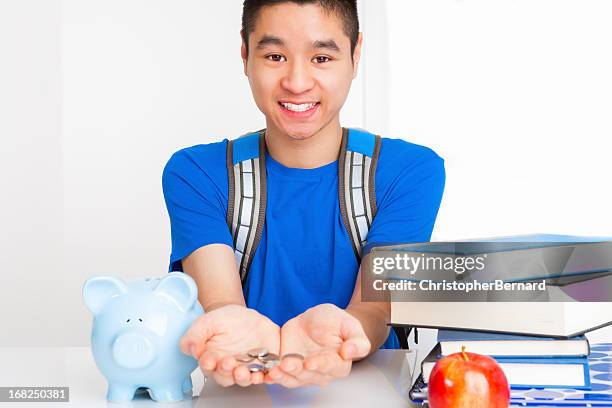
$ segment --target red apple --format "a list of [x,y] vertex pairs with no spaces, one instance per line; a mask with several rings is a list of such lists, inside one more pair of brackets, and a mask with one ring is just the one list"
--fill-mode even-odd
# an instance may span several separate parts
[[504,373],[495,360],[491,357],[465,351],[463,346],[462,351],[445,357],[437,361],[431,373],[428,384],[428,396],[430,408],[505,408],[509,407],[510,392],[508,382]]

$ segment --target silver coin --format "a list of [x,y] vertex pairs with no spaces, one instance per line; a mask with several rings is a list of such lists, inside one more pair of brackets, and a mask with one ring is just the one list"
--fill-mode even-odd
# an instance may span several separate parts
[[266,370],[266,368],[262,365],[258,363],[252,363],[248,365],[248,368],[250,372],[262,372]]
[[264,357],[269,354],[269,352],[267,348],[261,347],[262,348],[257,348],[249,350],[247,354],[252,357],[255,358],[259,358]]
[[245,363],[249,363],[253,361],[254,359],[254,357],[252,357],[247,354],[239,354],[234,356],[238,362]]
[[263,362],[272,361],[276,360],[276,361],[280,360],[279,356],[278,355],[273,353],[270,353],[258,359]]
[[282,357],[282,359],[289,358],[294,358],[302,360],[304,360],[304,356],[302,354],[296,353],[287,353],[289,354],[284,354]]

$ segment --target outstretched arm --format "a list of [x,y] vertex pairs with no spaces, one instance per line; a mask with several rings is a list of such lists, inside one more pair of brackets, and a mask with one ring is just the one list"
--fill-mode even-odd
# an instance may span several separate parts
[[199,299],[206,313],[197,319],[180,341],[180,347],[183,352],[199,360],[199,365],[206,376],[213,378],[222,386],[229,386],[235,384],[246,386],[263,382],[264,378],[261,372],[252,373],[234,357],[256,347],[267,347],[271,352],[278,353],[280,346],[280,328],[266,317],[254,310],[246,308],[236,264],[232,248],[224,244],[211,244],[200,248],[182,260],[184,271],[194,278],[199,288]]
[[370,353],[377,350],[386,340],[389,334],[390,306],[390,302],[363,302],[361,295],[361,267],[356,280],[354,291],[350,302],[346,309],[347,312],[353,316],[360,322],[362,327],[371,344],[371,348]]

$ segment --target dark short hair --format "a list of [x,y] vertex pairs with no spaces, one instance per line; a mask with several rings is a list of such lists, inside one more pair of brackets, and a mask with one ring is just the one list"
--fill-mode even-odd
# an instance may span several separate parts
[[248,54],[248,44],[249,36],[255,29],[255,23],[260,9],[265,6],[274,5],[290,2],[300,5],[311,4],[317,4],[325,10],[338,16],[342,20],[344,33],[349,37],[351,46],[351,57],[352,57],[358,40],[359,28],[359,23],[356,0],[244,0],[243,6],[242,25],[241,35],[246,47]]

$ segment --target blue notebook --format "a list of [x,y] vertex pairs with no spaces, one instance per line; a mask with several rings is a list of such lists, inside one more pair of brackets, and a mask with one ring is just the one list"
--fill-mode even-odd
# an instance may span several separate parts
[[[526,388],[512,387],[511,392],[511,406],[518,406],[540,407],[563,406],[586,407],[612,407],[612,343],[596,343],[591,345],[591,353],[588,358],[590,377],[590,390],[547,388]],[[409,394],[412,401],[418,403],[427,402],[427,387],[420,377],[412,387]]]
[[[590,379],[587,357],[540,358],[510,358],[506,357],[500,358],[494,358],[503,370],[511,387],[548,388],[559,388],[590,389]],[[438,359],[440,348],[439,344],[426,356],[421,365],[423,378],[426,383]]]

